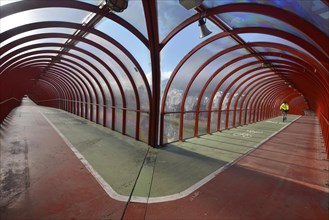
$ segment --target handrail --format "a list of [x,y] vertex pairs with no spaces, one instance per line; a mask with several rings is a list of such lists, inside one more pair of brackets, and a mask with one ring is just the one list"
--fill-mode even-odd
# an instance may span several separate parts
[[58,99],[53,99],[41,100],[37,102],[46,102],[51,101],[60,100],[62,99],[56,98]]
[[[178,111],[167,111],[162,113],[163,115],[170,114],[179,114],[182,112]],[[213,113],[214,112],[222,111],[220,112],[234,111],[234,109],[225,110],[221,110],[215,109],[210,111],[211,112]],[[182,113],[196,113],[196,111],[194,110],[187,110]],[[201,113],[208,112],[206,113],[210,112],[207,110],[200,110],[197,112]],[[246,110],[244,109],[236,109],[239,110]]]
[[322,117],[325,121],[327,124],[328,126],[329,124],[329,120],[324,116],[322,112],[320,112],[320,113]]
[[20,102],[20,100],[14,97],[10,98],[1,102],[0,101],[0,105],[1,105],[9,101],[14,100],[18,102]]
[[324,143],[325,151],[327,155],[326,159],[327,158],[329,161],[329,121],[324,115],[321,111],[320,114],[322,117],[324,119],[319,122],[322,124],[321,121],[323,121],[327,124],[325,126],[323,123],[322,128],[323,130],[322,131],[323,133],[322,134],[324,139]]
[[75,103],[91,105],[105,107],[109,107],[113,109],[116,109],[129,111],[145,113],[150,113],[148,112],[150,111],[141,109],[139,110],[128,108],[126,108],[114,106],[105,105],[101,104],[93,103],[82,101],[73,100],[69,99],[64,99],[58,98],[56,99],[39,100],[38,99],[37,103],[47,102],[59,100],[60,101],[75,102]]

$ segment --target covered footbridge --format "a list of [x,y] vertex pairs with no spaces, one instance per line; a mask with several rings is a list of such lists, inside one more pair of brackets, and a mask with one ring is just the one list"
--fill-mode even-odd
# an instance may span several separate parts
[[[0,85],[1,161],[0,209],[3,219],[73,219],[229,219],[313,219],[328,219],[329,102],[329,0],[323,0],[115,0],[0,0]],[[279,107],[284,100],[289,104],[288,121],[282,122]]]

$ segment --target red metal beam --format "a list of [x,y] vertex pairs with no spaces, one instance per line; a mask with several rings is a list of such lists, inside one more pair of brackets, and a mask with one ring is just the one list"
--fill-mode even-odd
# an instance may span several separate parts
[[[40,79],[37,85],[35,85],[36,89],[38,87],[43,87],[43,85],[47,86],[47,89],[41,90],[43,91],[38,94],[42,95],[45,93],[49,93],[54,90],[55,91],[53,95],[49,95],[49,99],[54,99],[51,97],[55,97],[55,100],[58,100],[58,104],[56,107],[56,104],[52,105],[51,104],[49,105],[50,107],[61,108],[60,104],[60,100],[62,97],[62,91],[58,88],[49,82],[44,80]],[[39,98],[34,95],[36,94],[34,94],[29,91],[29,98],[31,98],[35,103],[38,99]],[[57,94],[57,98],[56,96]]]
[[[88,86],[85,83],[79,76],[69,74],[69,70],[67,68],[60,66],[52,66],[51,70],[54,71],[54,74],[59,74],[64,72],[66,74],[60,74],[65,78],[67,78],[67,80],[70,80],[76,83],[77,83],[77,87],[78,87],[81,94],[81,97],[83,97],[83,100],[81,100],[80,107],[80,114],[78,114],[82,117],[86,117],[87,115],[87,101],[89,96],[89,100],[92,100],[91,95],[91,93]],[[45,68],[45,66],[42,67]],[[88,91],[88,96],[87,94]],[[85,102],[85,106],[84,104]]]
[[[290,104],[290,99],[288,99],[288,96],[292,96],[296,96],[297,93],[292,89],[283,85],[279,84],[278,86],[269,93],[263,93],[255,99],[255,104],[254,104],[258,114],[255,115],[255,121],[259,121],[261,120],[261,116],[263,113],[263,109],[261,105],[264,101],[265,103],[267,99],[273,99],[281,93],[286,94],[288,94],[287,92],[291,92],[289,94],[286,99]],[[273,108],[272,110],[277,110]]]
[[[161,81],[160,58],[160,48],[158,28],[158,23],[157,10],[152,10],[156,8],[156,1],[143,1],[146,24],[148,32],[149,45],[152,69],[152,101],[150,106],[150,110],[149,144],[154,147],[156,147],[159,145],[159,116],[160,94]],[[160,136],[162,137],[163,130],[160,130]],[[162,120],[160,123],[163,123]],[[160,127],[162,128],[162,124]]]
[[[243,74],[242,74],[231,82],[228,87],[224,90],[222,97],[219,104],[219,110],[221,110],[224,99],[225,96],[226,98],[226,95],[234,85],[236,86],[232,93],[230,94],[235,94],[240,88],[243,85],[246,85],[245,88],[243,89],[242,90],[237,97],[234,106],[234,112],[236,112],[237,108],[237,104],[239,100],[239,99],[243,93],[244,89],[249,88],[247,87],[250,85],[246,84],[248,85],[245,84],[252,79],[257,77],[256,81],[266,77],[266,78],[271,76],[279,78],[278,77],[280,76],[275,75],[271,70],[259,72],[259,73],[254,74],[247,78],[237,85],[236,84],[241,78],[246,76],[255,71],[259,70],[261,68],[257,68],[250,70]],[[230,108],[233,96],[231,95],[228,102],[226,111],[228,111]],[[233,128],[235,125],[235,120],[236,116],[234,114],[233,121]],[[228,116],[226,118],[228,121]]]
[[[76,9],[81,10],[92,12],[107,18],[123,26],[133,34],[148,48],[148,41],[142,33],[132,25],[119,16],[114,13],[109,13],[107,9],[101,9],[97,6],[79,1],[36,1],[30,0],[28,1],[21,1],[9,4],[2,6],[0,15],[0,19],[13,14],[25,11],[36,9],[56,7],[57,8],[59,7]],[[87,31],[96,30],[87,27]],[[45,28],[48,26],[44,26]]]
[[65,80],[65,78],[61,76],[55,75],[52,74],[52,70],[50,73],[48,71],[47,74],[48,75],[40,76],[40,79],[49,80],[49,78],[56,81],[60,82],[61,85],[65,85],[65,89],[66,87],[68,92],[69,92],[70,96],[69,102],[71,107],[70,106],[71,112],[71,113],[76,114],[76,110],[74,102],[74,100],[78,99],[78,94],[77,89],[74,84],[73,82]]
[[[51,70],[52,69],[58,70],[61,74],[65,76],[65,75],[73,77],[77,82],[81,81],[84,86],[84,87],[83,91],[88,93],[89,103],[91,107],[92,103],[91,105],[92,101],[93,100],[92,95],[96,96],[98,94],[97,93],[92,83],[89,78],[84,75],[79,69],[67,63],[66,64],[65,66],[56,65],[58,66],[52,66]],[[23,65],[26,65],[44,68],[46,67],[49,61],[47,60],[41,64],[42,60],[33,60],[28,62],[28,65],[26,62],[22,62]],[[87,104],[88,102],[86,97],[85,102],[85,112],[84,117],[88,119],[87,111],[88,107]],[[41,59],[45,56],[40,56]],[[88,88],[91,87],[92,91]]]
[[316,45],[323,49],[323,51],[328,51],[325,47],[328,41],[328,37],[320,30],[304,19],[293,13],[286,10],[272,6],[253,3],[247,3],[249,4],[241,3],[235,3],[233,4],[222,5],[212,8],[208,9],[205,16],[209,16],[216,15],[224,13],[233,12],[243,12],[260,14],[272,17],[282,21],[288,24],[297,29],[307,37],[311,41]]
[[257,109],[255,105],[255,103],[258,97],[266,94],[270,94],[273,93],[275,88],[282,87],[280,88],[284,89],[288,88],[284,86],[280,81],[282,80],[276,80],[279,81],[278,83],[274,83],[275,80],[273,80],[270,85],[266,85],[269,84],[269,81],[268,81],[262,85],[257,88],[250,97],[248,101],[247,102],[247,108],[249,104],[250,111],[249,114],[249,123],[254,123],[256,118],[255,116],[256,114]]
[[[240,105],[240,109],[245,109],[244,112],[244,120],[243,124],[246,124],[248,109],[248,103],[250,99],[254,94],[257,88],[261,87],[263,85],[261,84],[266,84],[270,83],[274,81],[281,81],[278,79],[265,79],[267,78],[263,79],[262,78],[259,82],[260,79],[256,80],[250,84],[249,85],[249,86],[245,88],[246,92],[244,97],[242,99]],[[241,124],[242,118],[242,111],[240,111],[239,118],[239,124]],[[257,85],[253,86],[253,83],[257,83]],[[247,102],[245,101],[248,100]]]
[[[265,75],[256,78],[255,77],[250,77],[247,79],[249,81],[254,78],[255,78],[255,79],[250,82],[247,83],[247,81],[243,84],[246,84],[242,90],[241,91],[236,100],[236,102],[234,106],[234,110],[235,108],[236,110],[239,103],[240,97],[241,99],[242,94],[244,94],[244,96],[241,100],[240,106],[239,109],[240,109],[239,120],[238,126],[242,125],[241,124],[242,112],[244,109],[243,103],[244,101],[248,96],[249,92],[251,92],[252,88],[256,82],[258,84],[266,81],[266,78],[268,78],[271,71],[269,69],[268,71],[260,72],[259,74],[261,75],[265,73]],[[236,123],[236,115],[233,119],[233,124],[235,127]],[[242,86],[243,85],[242,83],[238,86]],[[244,110],[247,111],[247,109]],[[264,81],[259,81],[262,80]],[[244,92],[247,91],[246,93]]]
[[[136,139],[139,139],[139,135],[140,107],[140,103],[138,91],[134,81],[130,73],[120,60],[109,51],[104,49],[104,48],[94,42],[88,40],[83,38],[78,41],[83,41],[94,46],[103,51],[110,56],[119,64],[126,74],[133,88],[135,95],[137,108],[136,119],[136,127],[135,131],[136,131],[135,135]],[[149,97],[149,104],[150,102],[150,90],[147,81],[146,77],[141,68],[137,62],[131,54],[123,47],[108,36],[101,33],[97,31],[91,31],[100,36],[111,42],[122,50],[132,61],[135,65],[139,72],[145,84],[147,93]],[[52,33],[52,34],[46,33],[48,34],[40,34],[36,36],[43,38],[50,37],[59,37],[68,38],[73,37],[69,35]],[[54,26],[58,25],[70,27],[75,26],[75,28],[81,28],[75,24],[59,22],[54,23],[54,22],[47,23]],[[121,86],[118,82],[119,82],[114,73],[109,69],[107,65],[104,65],[115,79],[120,88],[121,93],[123,93],[123,90]],[[25,25],[34,28],[40,28],[44,23],[44,22],[36,24]],[[123,119],[125,122],[125,112],[126,107],[124,104],[123,112],[124,114]],[[127,123],[123,122],[123,133],[125,133],[125,124]],[[38,37],[34,36],[31,36],[27,38],[32,38],[34,39]],[[20,39],[20,41],[26,41],[25,37],[24,39]],[[103,125],[105,122],[105,113],[104,115],[103,120],[104,118]],[[99,59],[98,60],[99,62],[103,62]],[[73,47],[68,45],[67,47]],[[105,112],[105,108],[104,111]]]
[[[103,61],[93,54],[89,52],[79,48],[73,47],[71,48],[74,49],[86,54],[87,55],[101,63],[111,74],[113,76],[119,87],[119,88],[124,101],[125,100],[124,95],[123,89],[117,77],[113,71],[106,65],[104,61]],[[53,43],[46,43],[42,44],[37,44],[25,47],[15,51],[16,53],[17,54],[23,51],[28,51],[29,49],[45,47],[50,46],[62,46],[61,44]],[[23,41],[34,39],[50,37],[61,37],[65,38],[70,36],[71,35],[61,34],[52,34],[48,33],[50,34],[42,34],[35,36],[26,37],[26,39],[22,39]],[[99,74],[107,85],[107,89],[108,88],[111,95],[112,101],[112,103],[116,103],[115,102],[113,94],[111,87],[103,74],[99,71],[97,69],[95,66],[91,65],[94,70]],[[84,38],[80,40],[95,46],[99,46],[98,45],[91,41]],[[92,64],[90,62],[86,61],[75,55],[71,55],[75,58],[82,61],[83,62],[88,64]],[[104,114],[103,119],[103,125],[105,124],[106,116],[106,114]],[[5,56],[8,57],[13,57],[12,53]],[[18,44],[21,42],[20,41],[16,41],[12,43]],[[106,50],[105,48],[101,47],[106,54]],[[104,106],[106,106],[106,99],[102,99],[105,101]],[[64,54],[68,54],[70,53],[64,52],[62,53]],[[35,53],[40,53],[39,51],[35,51]],[[56,53],[56,50],[52,52]],[[98,82],[98,79],[94,81]],[[123,101],[125,108],[125,102]],[[96,119],[96,120],[98,124],[98,120]]]
[[[198,68],[189,81],[188,85],[186,87],[182,96],[182,100],[180,112],[180,116],[179,133],[179,140],[183,140],[183,135],[184,119],[183,121],[184,116],[184,112],[186,99],[190,89],[194,82],[197,77],[208,64],[212,62],[216,59],[225,54],[231,52],[230,48],[229,50],[224,50],[211,57]],[[219,72],[226,68],[226,67],[235,63],[245,58],[253,57],[253,55],[252,54],[248,54],[234,59],[222,65],[217,71]],[[208,125],[210,125],[209,120],[210,116],[210,111],[209,109],[208,116]],[[206,130],[210,130],[210,127]],[[214,78],[213,76],[211,79]],[[209,106],[211,105],[210,103]]]
[[[270,43],[248,43],[249,46],[259,46],[262,44],[262,46],[267,46],[274,47],[280,49],[287,50],[292,53],[307,59],[311,61],[309,62],[312,62],[312,59],[307,57],[307,56],[297,51],[293,48],[290,48],[286,46],[277,44]],[[168,82],[165,92],[162,104],[162,110],[164,110],[165,102],[166,92],[168,93],[169,88],[172,81],[174,77],[177,73],[180,65],[182,65],[183,62],[181,62],[176,68]],[[187,60],[187,57],[191,56],[191,54],[189,54],[182,60]],[[239,45],[234,47],[238,48],[240,48],[243,46]],[[196,124],[195,131],[197,131],[197,126]],[[193,49],[192,53],[196,52]],[[198,117],[198,113],[197,112],[196,117]],[[196,51],[199,47],[195,49]],[[315,65],[318,65],[316,64],[312,63]],[[199,102],[201,101],[199,98]],[[196,118],[196,122],[197,124],[197,120]],[[197,136],[197,132],[195,135]],[[213,77],[209,78],[212,79]],[[209,82],[210,83],[205,83],[207,84],[211,83]],[[210,41],[209,38],[208,40]],[[206,84],[205,87],[207,86]],[[163,120],[163,117],[162,118]]]
[[[67,101],[69,98],[69,94],[66,88],[57,81],[47,81],[43,79],[42,80],[43,83],[47,82],[49,85],[53,85],[57,90],[61,92],[61,96],[60,98],[63,102],[62,106],[61,104],[63,110],[68,111],[69,111]],[[33,99],[32,100],[37,103],[38,103],[39,99],[45,100],[43,99],[48,99],[48,97],[44,97],[44,93],[39,93],[37,96],[34,92],[35,88],[38,87],[38,83],[36,81],[35,84],[31,89],[30,88],[29,95],[32,95]]]
[[76,96],[77,101],[73,100],[75,103],[74,109],[75,109],[74,113],[82,117],[82,106],[80,109],[79,103],[82,103],[84,95],[83,94],[81,85],[75,80],[70,76],[62,74],[59,74],[58,70],[56,70],[52,69],[48,71],[46,76],[41,76],[40,79],[48,77],[52,78],[56,77],[57,78],[63,78],[63,81],[68,82],[74,90],[77,97]]
[[[62,60],[67,62],[69,62],[64,65],[68,66],[68,63],[73,63],[71,64],[77,67],[78,67],[88,73],[87,75],[91,76],[91,77],[98,86],[100,88],[101,86],[96,77],[87,69],[85,67],[78,63],[72,60],[62,57]],[[13,60],[20,60],[21,58],[25,58],[19,62],[21,62],[25,60],[33,60],[35,61],[41,58],[51,58],[53,57],[48,55],[44,56],[36,56],[28,58],[26,58],[25,57],[29,55],[27,54],[25,54],[18,56]],[[95,91],[95,97],[96,103],[100,103],[98,101],[98,96],[96,91],[97,91],[95,86],[92,82],[92,81],[88,79],[89,83],[90,81],[90,86],[92,86],[94,91]],[[44,51],[39,51],[39,53],[49,53],[54,52],[51,50],[42,50]],[[93,110],[92,106],[90,106],[90,120],[92,120],[92,116]],[[86,75],[81,71],[79,73],[85,76],[83,77],[86,79],[87,79]],[[102,95],[103,100],[105,98],[104,93],[101,93],[103,96]],[[67,54],[69,57],[74,55],[71,54]],[[17,68],[19,67],[17,66],[16,66]],[[100,91],[102,92],[102,90]]]
[[[111,37],[107,35],[102,32],[95,29],[89,29],[85,27],[75,23],[63,22],[37,22],[39,23],[26,24],[12,29],[5,32],[0,35],[0,40],[3,41],[20,33],[32,30],[34,30],[46,27],[59,27],[76,29],[80,30],[87,31],[105,40],[110,42],[121,50],[131,61],[137,69],[142,79],[146,89],[148,95],[149,101],[149,106],[151,103],[151,92],[150,87],[146,78],[146,75],[141,67],[136,60],[129,51]],[[109,51],[100,45],[86,39],[82,38],[76,38],[87,43],[93,45],[107,54],[114,59],[119,60]],[[70,36],[70,38],[74,38],[74,36]]]
[[[228,92],[231,87],[243,76],[244,76],[250,72],[252,71],[247,71],[246,73],[241,75],[234,80],[233,81],[226,89],[222,96],[223,97],[225,97],[227,92]],[[297,63],[300,63],[305,61],[299,60],[298,61],[296,57],[288,56],[290,55],[285,55],[285,58],[293,60]],[[282,56],[278,53],[260,53],[261,56],[271,56],[275,55],[279,57],[281,57]],[[234,94],[240,86],[243,83],[247,81],[248,80],[244,80],[240,85],[236,86],[236,88],[233,93]],[[210,124],[208,119],[208,132],[210,132]],[[219,107],[220,110],[221,108],[223,99],[222,98]],[[228,106],[230,106],[232,96],[229,100]],[[233,124],[234,126],[235,124],[235,117],[234,115]],[[281,60],[277,62],[281,62],[282,63],[288,63]],[[236,111],[237,107],[235,104],[234,111]],[[290,63],[294,65],[296,64],[294,63]],[[276,62],[276,61],[273,60],[272,62]],[[307,66],[307,63],[304,64]],[[238,97],[237,102],[239,98],[240,97]],[[251,77],[247,78],[250,79]],[[279,77],[279,75],[276,76]],[[227,117],[228,119],[228,116]]]
[[[236,83],[235,82],[241,77],[238,77],[238,78],[234,80],[231,84],[231,85],[228,86],[227,90],[223,93],[223,97],[225,97],[226,93],[226,91],[228,91],[231,86],[234,86],[232,85]],[[276,61],[276,62],[283,63],[287,63],[287,62],[279,60],[280,61]],[[290,56],[289,58],[293,60],[294,60],[297,58],[293,57]],[[235,126],[235,118],[234,116],[233,122],[233,126]],[[237,106],[235,104],[234,111],[236,111]],[[314,77],[311,78],[308,80],[314,81],[314,79],[313,79]],[[223,100],[222,98],[221,103],[219,109],[221,109],[222,100]],[[228,106],[230,105],[231,98],[230,98]],[[235,90],[236,92],[239,87],[238,85],[236,89]],[[292,65],[296,65],[295,63],[291,63]],[[261,54],[263,55],[267,54],[265,53]],[[296,71],[296,75],[298,72],[299,71]],[[227,121],[228,119],[228,114],[227,116]],[[277,68],[276,65],[275,68]],[[234,91],[233,94],[235,93]],[[315,82],[316,84],[316,81]]]

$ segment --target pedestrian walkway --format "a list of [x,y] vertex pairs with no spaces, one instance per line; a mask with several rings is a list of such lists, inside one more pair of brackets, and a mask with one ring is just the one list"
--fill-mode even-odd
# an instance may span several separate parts
[[311,116],[303,116],[257,148],[242,158],[192,193],[185,197],[174,201],[148,204],[130,202],[125,213],[125,219],[175,219],[198,220],[202,219],[239,220],[251,219],[264,220],[328,220],[329,212],[329,167],[325,154],[318,120]]
[[28,219],[32,220],[41,219],[120,219],[125,211],[126,203],[110,198],[100,185],[70,149],[68,146],[42,115],[38,111],[40,108],[29,102],[24,100],[23,105],[13,110],[1,126],[0,133],[1,142],[0,157],[1,176],[0,187],[0,220],[13,219]]
[[[282,123],[280,117],[216,133],[169,144],[159,149],[151,148],[143,143],[61,110],[36,106],[30,100],[25,99],[22,106],[13,111],[1,128],[1,219],[21,218],[86,219],[119,219],[123,216],[127,220],[138,216],[142,219],[207,219],[212,218],[221,219],[220,216],[239,216],[248,213],[253,215],[261,207],[254,207],[248,211],[244,209],[229,215],[226,211],[232,208],[229,204],[233,202],[251,208],[246,201],[257,198],[253,203],[264,206],[267,198],[272,199],[276,196],[284,201],[294,197],[282,194],[281,190],[287,194],[300,186],[314,190],[315,196],[310,192],[305,198],[295,195],[299,199],[312,199],[306,203],[316,210],[320,218],[328,213],[328,190],[326,186],[328,179],[328,163],[321,158],[321,139],[318,122],[315,117],[301,117],[290,115],[287,122]],[[287,188],[281,186],[283,181],[293,184]],[[298,207],[304,204],[302,200],[298,200]],[[191,211],[188,207],[183,203],[191,204]],[[296,206],[287,201],[288,206]],[[270,177],[270,182],[264,177]],[[297,125],[298,134],[295,129]]]
[[[263,141],[290,123],[282,123],[280,117],[262,122],[203,136],[189,139],[184,142],[176,142],[159,149],[151,149],[145,144],[76,116],[57,109],[39,107],[38,110],[61,135],[66,142],[89,169],[113,198],[126,202],[132,196],[132,201],[145,202],[158,202],[172,200],[186,196],[210,179],[240,157],[258,146]],[[295,120],[298,116],[290,116],[290,122]]]

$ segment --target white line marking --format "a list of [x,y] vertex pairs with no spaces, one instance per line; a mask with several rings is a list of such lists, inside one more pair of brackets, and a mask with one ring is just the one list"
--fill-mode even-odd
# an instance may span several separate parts
[[[188,188],[179,193],[174,194],[166,196],[156,197],[144,197],[132,196],[130,202],[148,203],[156,203],[172,201],[183,198],[189,195],[194,192],[199,188],[217,176],[217,175],[233,165],[245,157],[271,138],[280,132],[288,126],[293,122],[300,118],[300,116],[295,119],[270,136],[263,140],[254,147],[253,147],[247,151],[239,157],[229,162],[222,167],[218,169],[201,180]],[[38,110],[41,114],[56,131],[70,148],[74,153],[86,167],[89,171],[96,179],[100,184],[109,196],[114,199],[127,202],[130,196],[125,196],[121,195],[114,191],[112,187],[95,171],[86,159],[78,151],[60,131],[55,127],[52,122],[50,122],[44,114]]]
[[98,174],[84,157],[70,142],[55,126],[43,113],[38,110],[39,112],[54,129],[60,136],[63,140],[69,147],[77,157],[85,166],[88,170],[95,178],[97,181],[111,198],[121,201],[125,201],[126,203],[129,199],[129,196],[124,196],[115,192],[113,188]]
[[222,167],[210,174],[195,184],[183,191],[179,193],[167,196],[159,197],[150,197],[148,200],[149,203],[165,202],[179,199],[185,197],[194,192],[199,188],[211,180],[215,177],[220,173],[233,165],[242,159],[255,150],[264,143],[274,136],[280,132],[292,123],[301,117],[302,116],[299,116],[288,124],[287,124],[279,130],[257,144],[257,145],[250,149],[241,156],[237,158],[226,164]]
[[242,132],[236,132],[232,134],[234,135],[232,136],[240,136],[244,138],[249,138],[253,137],[250,133]]

